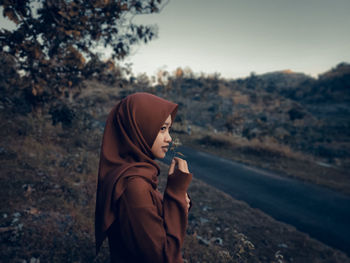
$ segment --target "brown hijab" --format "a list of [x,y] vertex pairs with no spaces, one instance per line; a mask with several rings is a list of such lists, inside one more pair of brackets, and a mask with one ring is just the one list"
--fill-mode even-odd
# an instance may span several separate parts
[[107,235],[107,231],[112,224],[116,219],[114,212],[116,202],[124,192],[128,178],[136,176],[142,177],[156,188],[158,183],[159,166],[155,163],[151,148],[156,138],[161,127],[170,114],[173,122],[176,114],[178,105],[148,93],[134,93],[121,100],[112,110],[109,115],[105,127],[101,149],[97,189],[96,200],[95,223],[96,251],[98,253],[100,247]]

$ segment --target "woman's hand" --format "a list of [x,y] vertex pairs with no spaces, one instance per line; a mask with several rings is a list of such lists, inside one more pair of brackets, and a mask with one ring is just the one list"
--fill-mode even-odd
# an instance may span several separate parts
[[[185,173],[189,173],[188,166],[186,160],[180,159],[182,158],[174,157],[170,165],[168,175],[172,175],[174,173],[175,169],[179,169],[181,172]],[[185,193],[185,200],[187,205],[187,209],[188,211],[191,205],[190,204],[191,200],[189,198],[187,193]]]
[[186,160],[184,160],[178,157],[174,157],[170,165],[168,175],[173,174],[175,170],[175,168],[178,168],[181,172],[185,173],[189,173],[188,166]]

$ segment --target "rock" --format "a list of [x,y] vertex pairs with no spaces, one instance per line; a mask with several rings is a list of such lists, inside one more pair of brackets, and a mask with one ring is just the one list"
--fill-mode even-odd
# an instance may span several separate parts
[[30,259],[30,263],[40,263],[40,259],[39,258],[35,258],[33,257]]
[[18,212],[17,212],[13,214],[13,217],[16,218],[20,217],[22,215]]
[[284,243],[280,243],[282,244],[278,244],[278,247],[283,248],[288,248],[288,245]]
[[223,239],[219,237],[214,237],[210,239],[210,241],[213,245],[214,244],[222,246],[223,244]]
[[201,224],[205,224],[205,223],[209,222],[209,219],[208,219],[201,217],[200,218],[200,222]]
[[210,245],[210,241],[198,235],[195,237],[200,241],[198,242],[204,244],[208,246]]
[[283,258],[284,258],[280,251],[279,249],[278,252],[277,250],[274,256],[278,263],[283,263]]
[[207,206],[203,206],[202,211],[207,211],[213,209],[211,207]]

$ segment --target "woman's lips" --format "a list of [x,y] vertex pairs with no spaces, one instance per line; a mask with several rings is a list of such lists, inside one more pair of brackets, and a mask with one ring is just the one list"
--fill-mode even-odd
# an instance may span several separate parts
[[163,151],[167,152],[168,151],[168,147],[170,146],[162,146],[161,149],[162,147]]

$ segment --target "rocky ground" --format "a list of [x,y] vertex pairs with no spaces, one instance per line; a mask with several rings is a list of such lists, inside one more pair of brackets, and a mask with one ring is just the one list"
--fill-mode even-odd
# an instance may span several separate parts
[[[60,125],[52,126],[51,117],[44,112],[38,112],[33,115],[14,114],[1,107],[0,116],[0,157],[1,168],[0,185],[0,256],[1,262],[108,262],[108,248],[106,242],[99,256],[95,259],[94,250],[94,235],[93,228],[96,182],[99,150],[103,127],[97,122],[86,120],[83,115],[76,116],[74,124],[64,128]],[[291,227],[276,221],[260,211],[251,208],[246,204],[236,200],[194,178],[189,191],[194,204],[189,217],[189,224],[184,249],[184,259],[189,262],[350,262],[349,258],[343,253],[333,249],[313,239]],[[160,163],[162,169],[160,189],[164,187],[167,167]]]

